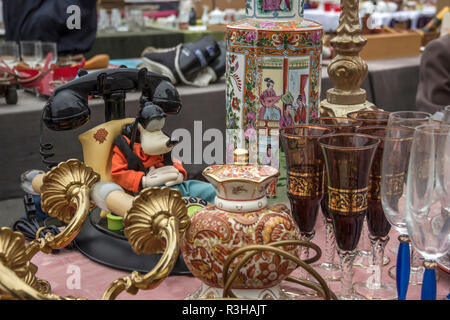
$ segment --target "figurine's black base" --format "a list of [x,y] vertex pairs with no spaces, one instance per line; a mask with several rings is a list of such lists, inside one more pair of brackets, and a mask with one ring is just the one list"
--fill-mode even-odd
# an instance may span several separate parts
[[[90,259],[101,264],[114,268],[127,271],[137,271],[142,273],[146,273],[153,269],[161,257],[161,254],[143,255],[137,255],[132,249],[125,236],[120,231],[116,232],[108,230],[106,226],[106,219],[100,218],[100,210],[96,209],[91,211],[80,232],[74,241],[75,245],[81,253]],[[185,264],[181,254],[172,271],[171,275],[191,275]]]

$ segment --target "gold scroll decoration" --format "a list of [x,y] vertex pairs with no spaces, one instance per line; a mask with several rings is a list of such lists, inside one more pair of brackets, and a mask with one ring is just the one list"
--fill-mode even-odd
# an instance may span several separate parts
[[391,196],[401,196],[403,193],[405,181],[405,172],[400,172],[402,173],[390,174],[386,174],[385,176],[385,180],[386,180],[384,184],[386,187],[386,195]]
[[288,188],[288,193],[294,196],[304,197],[317,196],[323,193],[323,189],[321,184],[324,180],[320,178],[324,176],[324,171],[320,172],[304,173],[289,171],[288,176],[289,185]]
[[[45,174],[42,180],[43,184],[40,188],[42,209],[52,217],[56,218],[68,224],[60,234],[56,235],[48,233],[43,238],[39,237],[39,230],[35,240],[26,245],[24,237],[21,233],[15,232],[8,228],[0,228],[0,262],[4,267],[8,268],[28,285],[41,294],[48,294],[50,290],[49,282],[36,278],[37,267],[30,262],[37,252],[49,253],[54,249],[62,248],[68,245],[78,234],[89,211],[91,205],[89,195],[90,187],[99,180],[98,174],[78,160],[74,159],[61,163]],[[0,298],[7,298],[4,293],[0,292]]]
[[363,211],[367,209],[368,205],[368,187],[360,189],[351,190],[343,189],[339,189],[328,186],[328,195],[329,199],[328,204],[330,210],[346,213],[358,213]]
[[145,254],[160,253],[164,249],[163,253],[157,265],[148,273],[144,275],[134,271],[131,275],[120,278],[114,281],[104,293],[102,299],[109,300],[113,300],[124,290],[133,295],[137,293],[139,289],[144,290],[156,288],[162,281],[168,277],[178,258],[180,251],[180,240],[185,231],[189,226],[190,220],[187,214],[187,208],[180,192],[166,187],[161,189],[157,188],[152,188],[144,189],[140,194],[133,202],[133,206],[127,213],[124,219],[124,233],[133,249],[138,254]]
[[378,176],[370,175],[369,184],[369,196],[371,200],[381,200],[381,187],[380,189],[381,181],[381,176]]

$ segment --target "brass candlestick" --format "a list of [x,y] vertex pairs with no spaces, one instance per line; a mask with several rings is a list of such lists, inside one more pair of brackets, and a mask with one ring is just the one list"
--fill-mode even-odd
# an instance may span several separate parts
[[340,0],[341,10],[337,32],[337,36],[330,41],[337,54],[332,60],[328,67],[328,74],[334,86],[327,91],[327,99],[322,101],[320,111],[321,116],[345,117],[347,113],[364,109],[371,110],[377,109],[374,105],[366,100],[366,94],[365,90],[359,87],[367,75],[368,70],[367,63],[358,55],[368,40],[362,34],[359,18],[359,0]]

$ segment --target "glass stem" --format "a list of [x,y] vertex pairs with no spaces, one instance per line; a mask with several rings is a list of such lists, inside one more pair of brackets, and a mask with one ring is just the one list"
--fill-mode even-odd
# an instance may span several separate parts
[[436,280],[435,269],[437,265],[437,263],[433,261],[427,260],[425,260],[424,263],[425,269],[421,293],[421,300],[436,300]]
[[408,235],[403,234],[398,237],[400,243],[399,248],[397,255],[396,274],[396,280],[398,296],[398,300],[406,300],[406,297],[409,283],[410,273],[410,247],[409,243],[410,241]]
[[361,250],[359,250],[364,252],[362,253],[366,253],[369,252],[370,248],[368,251],[368,231],[367,222],[366,218],[364,218],[362,231],[360,240],[361,246],[360,245]]
[[380,288],[381,286],[383,261],[384,257],[384,252],[386,245],[389,241],[389,237],[387,236],[383,238],[375,237],[370,239],[372,250],[373,258],[372,256],[373,266],[373,271],[372,275],[369,279],[368,284],[371,288]]
[[[309,257],[310,248],[308,247],[302,247],[301,250],[301,255],[300,257],[303,261],[308,259]],[[315,234],[314,230],[313,232],[309,233],[302,233],[301,238],[302,241],[311,242]],[[300,268],[300,278],[307,279],[307,273],[304,269]]]
[[329,220],[324,217],[324,221],[326,230],[325,249],[325,263],[331,264],[335,264],[335,260],[336,244],[333,228],[332,220]]
[[410,262],[411,269],[414,270],[420,269],[420,263],[418,263],[419,258],[420,259],[413,245],[411,245],[410,248],[411,251]]
[[353,295],[353,262],[356,256],[356,250],[350,251],[338,250],[339,256],[341,260],[341,265],[342,275],[341,280],[342,286],[341,293],[341,297],[345,299],[346,297],[349,298]]

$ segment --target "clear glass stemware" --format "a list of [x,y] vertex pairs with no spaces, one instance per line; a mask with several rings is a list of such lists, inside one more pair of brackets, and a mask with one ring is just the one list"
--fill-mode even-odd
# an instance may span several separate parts
[[41,42],[37,41],[21,41],[20,44],[20,49],[22,61],[27,64],[30,68],[34,69],[42,59],[42,49]]
[[444,256],[450,248],[450,125],[434,123],[420,126],[416,128],[412,145],[407,180],[406,205],[406,224],[411,243],[424,258],[424,264],[425,270],[422,285],[422,300],[436,300],[436,279],[435,274],[436,260]]
[[[420,285],[424,269],[419,262],[421,258],[411,245],[409,245],[409,238],[404,227],[405,211],[404,212],[406,184],[403,184],[402,190],[403,196],[398,200],[401,201],[402,210],[397,214],[403,226],[399,229],[394,226],[394,228],[401,233],[401,243],[399,247],[403,250],[397,252],[397,264],[389,270],[389,275],[393,278],[397,280],[397,289],[401,292],[398,296],[400,300],[406,297],[407,288],[408,284],[415,285]],[[388,121],[388,127],[394,127],[414,129],[418,126],[429,123],[433,117],[430,113],[419,111],[398,111],[390,113]],[[409,162],[409,152],[398,155],[397,156],[405,157],[405,160]],[[406,166],[401,168],[402,172],[406,176],[408,162],[405,162]],[[400,272],[403,278],[399,279],[397,277]],[[409,140],[409,148],[412,141],[413,140]],[[406,179],[404,177],[404,183],[406,183]],[[410,138],[412,139],[412,130]],[[398,133],[402,131],[397,131]]]
[[13,41],[6,41],[1,43],[0,44],[0,56],[3,61],[9,66],[7,67],[13,68],[19,61],[19,51],[17,43]]

